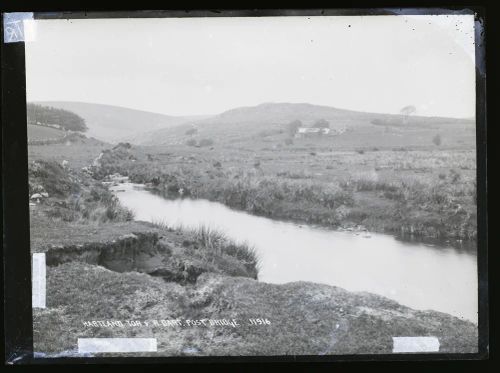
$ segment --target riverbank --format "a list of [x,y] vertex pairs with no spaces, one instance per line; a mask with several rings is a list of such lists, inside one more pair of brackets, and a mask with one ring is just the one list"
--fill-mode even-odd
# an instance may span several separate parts
[[[472,160],[473,153],[443,152],[438,159],[434,153],[431,161],[427,151],[405,151],[404,167],[395,165],[392,170],[387,166],[401,161],[401,155],[394,151],[388,152],[374,151],[369,154],[346,154],[344,160],[351,169],[344,169],[339,160],[331,163],[315,155],[314,162],[324,165],[322,172],[316,174],[303,170],[283,170],[276,172],[264,168],[261,161],[249,166],[239,154],[235,154],[231,164],[224,165],[219,161],[220,155],[209,153],[176,157],[145,154],[143,148],[122,144],[103,153],[94,169],[97,179],[114,172],[129,176],[132,182],[144,184],[166,198],[176,198],[180,195],[220,202],[232,208],[271,218],[318,225],[336,229],[363,229],[412,237],[474,241],[477,235],[476,208],[475,200],[476,192]],[[361,171],[371,163],[375,165],[373,171]],[[240,160],[237,168],[231,165]],[[455,169],[462,163],[462,170]]]
[[[124,182],[112,187],[122,205],[134,211],[136,220],[152,222],[162,222],[165,226],[195,229],[201,226],[218,230],[236,242],[246,242],[254,248],[260,259],[259,280],[277,284],[298,281],[306,281],[342,287],[351,291],[367,291],[388,297],[406,306],[417,309],[432,309],[477,322],[477,265],[475,248],[439,240],[433,242],[409,242],[389,234],[331,229],[315,225],[280,221],[229,208],[221,203],[189,198],[166,199],[147,190],[141,185]],[[423,267],[426,275],[422,276]]]
[[[338,287],[302,282],[277,285],[259,282],[242,273],[232,272],[234,263],[227,267],[208,266],[206,261],[197,261],[196,251],[186,246],[186,235],[178,231],[166,231],[150,224],[137,222],[109,223],[92,228],[65,223],[43,229],[52,241],[48,244],[38,229],[32,230],[33,251],[45,251],[47,258],[47,309],[34,309],[34,350],[44,356],[61,353],[75,357],[78,337],[148,337],[157,339],[158,351],[155,356],[256,355],[296,355],[391,353],[393,346],[392,336],[431,336],[439,338],[440,353],[471,352],[477,351],[477,327],[471,323],[436,311],[416,311],[383,297],[372,294],[348,292]],[[237,325],[202,325],[188,324],[188,320],[236,320]],[[124,327],[87,324],[99,320],[123,321]],[[64,241],[64,232],[77,229],[82,240]],[[181,320],[181,325],[154,325],[154,320]],[[270,324],[252,325],[250,319],[267,319]],[[132,327],[126,321],[135,321]]]
[[[45,252],[47,260],[47,309],[34,309],[34,349],[38,356],[76,355],[78,337],[150,337],[158,339],[158,351],[153,356],[258,355],[311,355],[365,353],[391,353],[393,346],[392,336],[433,336],[439,339],[441,352],[477,352],[477,328],[474,324],[446,314],[433,311],[416,311],[383,297],[366,293],[352,293],[337,287],[304,282],[277,285],[258,282],[258,264],[228,242],[218,246],[198,232],[173,230],[157,225],[134,221],[130,212],[110,197],[108,189],[85,172],[72,170],[56,164],[37,161],[30,169],[30,181],[33,188],[42,187],[47,196],[39,199],[30,206],[30,232],[32,252]],[[187,320],[236,320],[237,326],[218,324],[212,326],[188,324]],[[131,325],[115,328],[89,322],[102,320],[135,321]],[[179,326],[155,325],[154,320],[182,320]],[[264,319],[264,324],[252,324],[250,319]]]

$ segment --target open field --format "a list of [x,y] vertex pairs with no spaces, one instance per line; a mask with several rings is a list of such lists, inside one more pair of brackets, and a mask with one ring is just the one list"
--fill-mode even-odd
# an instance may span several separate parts
[[63,160],[67,160],[69,164],[69,167],[75,170],[79,170],[83,167],[90,165],[95,158],[104,150],[111,147],[109,144],[104,143],[87,141],[88,142],[65,144],[67,143],[44,145],[30,145],[28,151],[29,161],[41,160],[52,161],[61,164]]
[[45,127],[47,126],[34,125],[28,124],[27,130],[28,136],[28,141],[41,141],[54,140],[63,138],[67,134],[63,131],[55,128]]

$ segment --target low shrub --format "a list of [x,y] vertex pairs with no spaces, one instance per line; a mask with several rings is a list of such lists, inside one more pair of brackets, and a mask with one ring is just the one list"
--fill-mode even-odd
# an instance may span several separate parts
[[[35,189],[39,186],[43,187],[43,189],[51,195],[63,196],[67,195],[71,192],[75,192],[80,189],[79,185],[72,180],[68,172],[58,163],[54,161],[37,160],[29,164],[28,170],[30,189]],[[35,192],[35,190],[30,190],[30,193]]]
[[439,146],[441,145],[442,141],[441,136],[438,134],[437,134],[433,137],[432,141],[434,145]]
[[214,143],[214,141],[212,139],[208,138],[203,138],[205,139],[201,139],[198,144],[200,147],[204,147],[213,145]]
[[184,239],[182,243],[182,247],[196,257],[201,258],[206,267],[205,270],[210,270],[209,268],[221,270],[227,274],[237,276],[245,276],[257,279],[259,268],[259,261],[258,256],[254,248],[245,243],[237,243],[230,239],[221,231],[205,226],[201,226],[194,229],[190,229],[180,226],[174,229],[164,222],[158,221],[152,223],[160,229],[177,230],[191,239]]
[[187,130],[186,130],[185,134],[188,135],[193,135],[197,133],[198,131],[198,129],[194,127],[192,128],[191,128]]
[[77,221],[82,222],[94,222],[123,221],[129,221],[133,220],[134,216],[133,212],[120,204],[118,198],[113,195],[107,188],[99,184],[95,184],[89,189],[83,189],[78,192],[70,194],[65,200],[54,202],[51,207],[46,211],[46,215],[52,218],[68,222],[72,222]]

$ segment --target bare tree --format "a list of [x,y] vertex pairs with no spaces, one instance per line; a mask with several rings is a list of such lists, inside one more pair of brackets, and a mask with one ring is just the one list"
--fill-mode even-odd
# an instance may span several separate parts
[[410,105],[403,107],[400,111],[400,113],[404,116],[403,121],[406,124],[410,115],[415,113],[416,111],[416,107],[412,105]]

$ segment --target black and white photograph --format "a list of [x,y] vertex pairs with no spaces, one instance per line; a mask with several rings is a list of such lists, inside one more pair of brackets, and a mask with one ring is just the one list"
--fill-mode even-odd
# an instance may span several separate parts
[[[325,355],[478,354],[478,251],[477,152],[476,39],[477,19],[472,11],[418,14],[237,16],[127,17],[22,17],[25,50],[27,135],[29,192],[25,200],[29,208],[34,358],[85,357],[321,356]],[[4,28],[4,39],[19,36]]]

